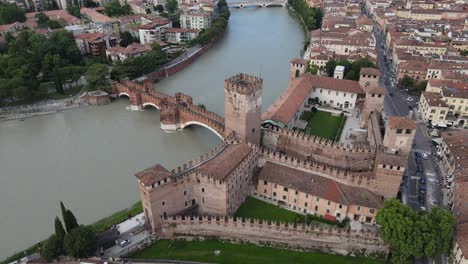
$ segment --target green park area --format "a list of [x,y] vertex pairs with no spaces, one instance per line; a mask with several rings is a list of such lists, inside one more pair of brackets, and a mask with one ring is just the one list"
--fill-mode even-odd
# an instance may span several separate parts
[[[311,252],[295,251],[264,246],[260,246],[248,243],[235,243],[225,242],[214,239],[208,239],[203,241],[165,240],[160,240],[152,245],[133,255],[131,258],[140,259],[165,259],[206,262],[213,263],[245,263],[243,264],[258,263],[314,263],[318,264],[322,263],[326,264],[343,263],[356,263],[363,264],[380,263],[379,260],[346,256],[325,254],[317,252]],[[219,250],[218,254],[214,253]]]
[[304,216],[299,214],[279,207],[249,196],[243,204],[239,208],[235,214],[235,217],[249,218],[254,219],[269,220],[287,222],[289,223],[300,222],[304,220]]
[[324,138],[336,141],[339,140],[340,135],[343,127],[346,121],[346,116],[342,115],[332,115],[331,113],[322,111],[315,111],[309,112],[307,111],[303,113],[301,119],[307,122],[307,127],[303,130],[307,133]]

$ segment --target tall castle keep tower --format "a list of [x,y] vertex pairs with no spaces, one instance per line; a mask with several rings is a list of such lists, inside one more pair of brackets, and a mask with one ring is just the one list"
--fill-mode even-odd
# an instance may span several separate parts
[[241,73],[225,80],[224,85],[225,111],[225,124],[226,132],[235,131],[238,136],[243,140],[252,142],[258,144],[260,143],[261,106],[263,79],[243,73]]
[[411,150],[413,141],[416,131],[416,125],[414,121],[409,117],[393,116],[389,116],[387,122],[383,143],[384,147],[386,148],[387,152],[392,152],[396,153],[409,154]]

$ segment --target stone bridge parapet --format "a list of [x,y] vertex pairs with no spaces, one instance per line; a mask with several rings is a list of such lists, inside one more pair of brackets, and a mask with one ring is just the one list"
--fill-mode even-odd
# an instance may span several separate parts
[[152,106],[160,111],[161,128],[166,131],[173,131],[184,128],[191,125],[198,125],[206,127],[222,139],[225,137],[225,127],[224,118],[199,106],[194,105],[192,97],[182,93],[177,93],[173,96],[168,95],[154,90],[150,82],[140,83],[127,80],[112,83],[112,92],[118,96],[127,96],[130,101],[130,108],[136,112],[147,106]]

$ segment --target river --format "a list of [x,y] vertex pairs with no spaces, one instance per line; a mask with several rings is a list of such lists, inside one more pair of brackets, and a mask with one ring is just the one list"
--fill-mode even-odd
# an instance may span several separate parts
[[[211,131],[201,127],[192,127],[173,133],[166,133],[160,130],[159,114],[156,110],[148,109],[142,112],[132,112],[126,109],[128,99],[120,99],[108,105],[75,109],[27,119],[23,121],[15,120],[0,123],[0,260],[47,237],[53,232],[53,219],[60,214],[59,201],[63,201],[75,214],[80,224],[88,224],[129,206],[139,199],[134,173],[158,162],[170,169],[212,148],[219,140]],[[223,82],[227,77],[242,72],[264,77],[263,105],[264,109],[273,102],[286,87],[289,71],[289,60],[300,55],[304,35],[298,23],[289,16],[286,8],[247,8],[243,9],[231,9],[231,17],[225,34],[219,42],[187,68],[155,85],[156,89],[171,94],[180,91],[193,96],[195,104],[204,103],[208,109],[223,115]]]

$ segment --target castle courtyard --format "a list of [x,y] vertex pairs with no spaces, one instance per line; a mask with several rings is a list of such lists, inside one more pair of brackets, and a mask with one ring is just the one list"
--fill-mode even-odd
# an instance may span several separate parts
[[301,120],[307,121],[307,124],[303,132],[317,136],[335,141],[339,140],[343,127],[346,122],[346,116],[333,114],[329,112],[321,111],[309,112],[307,111],[302,114]]

